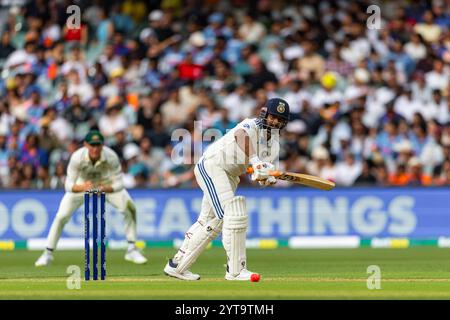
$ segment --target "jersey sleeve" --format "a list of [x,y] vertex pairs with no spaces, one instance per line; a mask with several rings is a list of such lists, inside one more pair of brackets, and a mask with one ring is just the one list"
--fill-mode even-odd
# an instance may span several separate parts
[[258,119],[245,119],[237,125],[237,130],[240,129],[244,130],[250,138],[251,142],[254,143],[256,142],[258,133],[257,132],[258,126],[257,128],[256,120]]

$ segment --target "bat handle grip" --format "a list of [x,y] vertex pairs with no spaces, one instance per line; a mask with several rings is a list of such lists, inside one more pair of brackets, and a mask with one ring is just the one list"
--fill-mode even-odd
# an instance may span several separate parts
[[[276,170],[270,170],[269,173],[269,175],[274,176],[276,177],[281,175],[282,173],[280,171]],[[246,171],[248,174],[252,174],[254,171],[252,167],[248,167],[246,170]]]

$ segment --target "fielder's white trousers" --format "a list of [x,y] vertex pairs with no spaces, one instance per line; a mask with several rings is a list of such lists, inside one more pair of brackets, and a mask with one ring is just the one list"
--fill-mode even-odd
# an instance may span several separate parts
[[[58,211],[52,223],[47,240],[47,248],[56,249],[59,240],[63,229],[65,225],[70,219],[75,211],[82,205],[84,204],[84,192],[76,193],[70,192],[66,192],[60,203]],[[125,231],[127,240],[134,243],[136,240],[136,211],[134,203],[126,189],[122,189],[121,191],[110,193],[106,193],[106,201],[116,209],[124,214],[125,218]]]

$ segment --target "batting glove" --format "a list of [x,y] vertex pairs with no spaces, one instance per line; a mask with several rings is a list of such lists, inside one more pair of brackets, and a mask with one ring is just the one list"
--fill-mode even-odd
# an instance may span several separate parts
[[273,176],[269,176],[267,179],[258,181],[259,185],[263,187],[271,186],[274,185],[277,181],[275,177]]
[[252,163],[253,172],[251,176],[252,181],[266,180],[270,177],[269,172],[275,169],[273,164],[272,164],[268,162],[264,162],[260,161],[257,157],[255,157],[250,160],[251,165]]

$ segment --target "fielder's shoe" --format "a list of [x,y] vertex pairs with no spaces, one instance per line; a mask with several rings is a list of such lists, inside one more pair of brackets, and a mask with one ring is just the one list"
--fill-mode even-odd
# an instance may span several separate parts
[[38,259],[35,263],[35,266],[38,267],[43,266],[47,266],[51,264],[51,263],[54,259],[52,253],[51,253],[47,250],[44,251],[44,252]]
[[133,249],[127,251],[126,255],[125,256],[125,260],[128,261],[132,262],[136,264],[144,264],[147,262],[147,258],[145,258],[142,254],[137,248],[133,248]]
[[176,269],[177,265],[173,262],[170,258],[164,269],[164,273],[169,276],[177,278],[183,280],[193,281],[198,280],[200,279],[200,275],[196,274],[193,273],[188,270],[187,270],[182,273],[178,272]]
[[256,273],[254,273],[246,269],[242,269],[240,273],[236,276],[231,275],[228,271],[226,272],[225,279],[228,280],[246,281],[250,281],[251,280],[251,276],[254,274],[259,275]]

